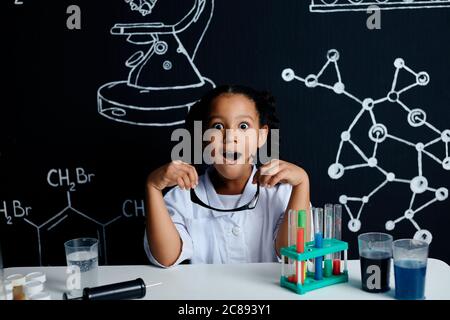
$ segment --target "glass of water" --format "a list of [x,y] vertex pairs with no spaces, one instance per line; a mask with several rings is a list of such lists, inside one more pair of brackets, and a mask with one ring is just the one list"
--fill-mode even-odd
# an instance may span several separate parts
[[94,287],[98,285],[98,240],[94,238],[76,238],[68,241],[64,243],[69,277],[66,282],[67,288],[72,296],[81,296],[84,288],[89,287]]

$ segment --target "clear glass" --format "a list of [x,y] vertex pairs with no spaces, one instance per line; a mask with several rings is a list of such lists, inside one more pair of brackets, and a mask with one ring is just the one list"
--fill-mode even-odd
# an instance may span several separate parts
[[390,290],[390,284],[389,286],[392,252],[392,245],[393,239],[391,235],[384,233],[366,233],[358,236],[358,241],[361,269],[362,290],[373,293],[385,292]]
[[395,298],[403,300],[420,300],[425,299],[425,291],[426,273],[429,247],[428,243],[422,240],[408,239],[401,239],[393,242],[394,273],[395,277]]
[[67,263],[67,265],[71,270],[74,276],[75,281],[71,285],[69,289],[71,295],[76,296],[81,296],[83,289],[87,287],[94,287],[98,285],[98,240],[94,238],[78,238],[76,239],[70,240],[64,243]]

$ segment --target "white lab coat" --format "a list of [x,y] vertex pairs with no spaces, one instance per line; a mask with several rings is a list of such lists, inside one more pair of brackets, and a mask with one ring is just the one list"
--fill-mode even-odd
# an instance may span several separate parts
[[[172,266],[176,265],[187,259],[193,264],[202,263],[237,263],[276,262],[280,260],[275,251],[275,242],[276,236],[290,198],[292,187],[287,184],[279,184],[271,188],[261,188],[258,203],[253,210],[235,212],[219,212],[208,209],[191,202],[190,197],[190,192],[176,187],[169,191],[164,198],[169,213],[182,241],[182,250],[180,255]],[[229,208],[223,204],[215,190],[209,176],[209,169],[205,174],[199,177],[199,184],[195,190],[201,200],[206,199],[205,203],[215,208]],[[252,178],[256,171],[255,167],[242,195],[237,199],[237,207],[247,204],[255,195],[257,188],[256,184],[251,184]],[[151,263],[164,268],[152,255],[145,234],[144,241],[145,251]]]

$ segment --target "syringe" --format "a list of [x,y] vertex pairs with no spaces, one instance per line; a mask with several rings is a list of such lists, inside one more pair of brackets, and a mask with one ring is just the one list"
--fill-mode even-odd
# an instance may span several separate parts
[[145,297],[146,293],[146,289],[155,286],[162,284],[161,282],[153,284],[146,285],[142,278],[138,278],[134,280],[117,283],[101,286],[89,288],[84,288],[82,296],[80,297],[69,299],[67,293],[63,293],[63,300],[110,300],[133,299],[139,299]]

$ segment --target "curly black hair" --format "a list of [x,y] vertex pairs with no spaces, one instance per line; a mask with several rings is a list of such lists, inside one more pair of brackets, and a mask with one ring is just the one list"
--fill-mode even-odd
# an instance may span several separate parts
[[186,129],[193,134],[194,122],[197,121],[201,121],[204,126],[207,122],[210,112],[211,105],[214,99],[223,94],[240,94],[245,96],[254,102],[259,116],[260,125],[262,126],[267,125],[269,129],[279,129],[279,120],[276,111],[276,107],[275,98],[267,91],[259,91],[247,86],[239,85],[222,85],[213,89],[208,92],[197,102],[191,107],[186,119]]

